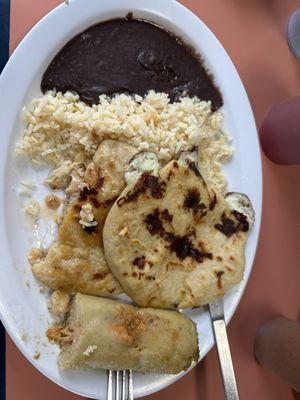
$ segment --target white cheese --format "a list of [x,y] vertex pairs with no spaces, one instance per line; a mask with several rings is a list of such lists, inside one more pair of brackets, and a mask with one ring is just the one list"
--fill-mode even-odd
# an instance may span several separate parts
[[130,162],[125,173],[125,180],[127,185],[135,183],[142,174],[147,171],[156,176],[159,169],[160,169],[160,165],[156,154],[149,152],[140,152],[133,157]]
[[80,213],[80,218],[79,223],[82,225],[83,229],[85,227],[90,227],[95,226],[99,223],[98,222],[94,220],[93,208],[91,204],[87,202],[82,205]]

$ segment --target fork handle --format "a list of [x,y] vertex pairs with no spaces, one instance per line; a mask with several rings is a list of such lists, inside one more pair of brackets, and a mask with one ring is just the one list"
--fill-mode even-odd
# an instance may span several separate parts
[[233,367],[229,344],[227,336],[226,327],[224,319],[218,319],[213,321],[213,328],[219,361],[226,400],[239,400],[239,396]]

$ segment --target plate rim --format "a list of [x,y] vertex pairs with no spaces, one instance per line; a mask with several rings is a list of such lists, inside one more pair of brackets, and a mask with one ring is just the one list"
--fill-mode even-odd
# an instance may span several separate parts
[[[257,178],[258,192],[258,203],[259,207],[256,210],[256,225],[257,233],[253,250],[250,261],[246,260],[250,265],[248,273],[244,278],[243,283],[240,288],[237,301],[226,311],[226,324],[230,321],[239,304],[252,270],[258,243],[261,224],[262,200],[262,166],[258,140],[258,135],[252,110],[246,91],[233,62],[219,41],[214,34],[200,18],[180,3],[174,0],[164,0],[164,7],[158,8],[159,0],[151,0],[146,4],[140,5],[140,9],[145,9],[151,14],[157,12],[168,5],[178,10],[176,12],[184,14],[188,18],[193,19],[195,23],[201,24],[211,36],[214,41],[220,48],[235,75],[236,83],[242,93],[248,109],[248,117],[254,125],[256,140],[256,149],[258,150],[256,160],[259,173]],[[19,53],[26,47],[30,46],[31,38],[42,29],[46,23],[50,24],[51,20],[63,10],[63,7],[73,7],[77,4],[86,4],[87,0],[72,0],[70,5],[61,4],[47,14],[28,32],[12,54],[0,77],[0,94],[6,78],[6,77],[17,61],[18,63]],[[0,294],[0,316],[3,324],[8,333],[21,352],[28,360],[32,364],[44,375],[58,385],[70,391],[79,395],[84,396],[84,394],[78,392],[59,381],[41,368],[38,362],[34,361],[31,355],[22,344],[13,328],[13,324],[10,320],[9,315],[6,315],[4,307],[1,300],[1,292]],[[145,396],[158,391],[174,383],[188,372],[183,372],[175,376],[169,375],[165,383],[149,388],[143,392],[137,393],[137,397]],[[7,149],[5,149],[5,155],[0,162],[0,173],[1,185],[4,177],[6,166]],[[110,0],[110,4],[125,4],[124,0]],[[0,203],[0,215],[2,216],[4,209],[3,199],[1,196]],[[135,6],[130,5],[128,7],[135,13]],[[211,348],[213,343],[207,347],[206,355]],[[132,4],[137,4],[137,0],[131,0]],[[2,228],[1,226],[0,238],[2,238]],[[154,10],[152,5],[157,6]],[[90,3],[94,0],[88,0]],[[204,59],[207,56],[203,54]]]

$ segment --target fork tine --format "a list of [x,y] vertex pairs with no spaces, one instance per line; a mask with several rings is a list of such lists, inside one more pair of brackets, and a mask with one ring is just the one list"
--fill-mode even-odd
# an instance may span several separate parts
[[107,395],[107,400],[113,400],[113,372],[114,371],[110,370],[108,372],[108,378]]
[[133,393],[133,377],[132,370],[129,370],[128,373],[129,377],[128,388],[128,400],[134,400]]
[[126,383],[127,379],[126,380],[127,376],[126,370],[123,370],[122,373],[122,400],[127,400],[126,397],[126,391],[127,381]]
[[107,397],[107,400],[133,400],[133,380],[132,371],[130,370],[117,371],[109,370],[108,373]]
[[113,372],[115,373],[115,400],[119,400],[121,399],[120,386],[120,371],[118,370]]

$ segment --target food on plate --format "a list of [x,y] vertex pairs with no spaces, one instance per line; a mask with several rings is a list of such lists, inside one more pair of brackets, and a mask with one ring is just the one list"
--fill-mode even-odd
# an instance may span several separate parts
[[40,215],[41,208],[40,203],[36,200],[32,196],[24,207],[24,210],[28,216],[32,218],[35,222],[37,220]]
[[232,153],[229,134],[222,128],[223,116],[221,111],[212,112],[210,103],[197,98],[182,97],[178,102],[171,103],[167,94],[151,91],[143,98],[139,96],[121,94],[112,98],[101,96],[97,105],[90,106],[80,101],[78,95],[68,92],[64,94],[51,91],[40,97],[33,99],[30,105],[25,108],[24,115],[26,125],[24,137],[17,143],[15,151],[17,156],[25,155],[36,164],[46,163],[54,168],[45,182],[52,189],[60,189],[67,190],[72,179],[71,187],[81,185],[85,169],[92,159],[98,147],[104,139],[115,139],[129,144],[136,147],[137,151],[146,151],[156,154],[161,165],[175,158],[183,151],[187,151],[198,145],[201,172],[208,182],[225,195],[227,182],[222,169],[222,164],[229,159]]
[[70,302],[71,298],[70,294],[69,294],[62,290],[59,289],[52,292],[51,296],[47,302],[47,304],[49,311],[53,313],[55,315],[64,320],[65,316],[69,310]]
[[[49,175],[45,180],[44,183],[54,190],[61,189],[66,189],[70,183],[73,177],[72,178],[72,173],[75,168],[78,164],[74,163],[73,164],[70,160],[66,160],[64,161],[59,163],[57,167],[52,170]],[[53,150],[56,150],[55,147],[47,150],[51,150],[49,154],[53,153],[57,153]],[[23,151],[25,150],[25,152],[29,150],[30,149],[22,149]],[[18,145],[17,147],[17,152],[18,150]],[[55,143],[52,144],[55,145]]]
[[60,344],[61,350],[59,358],[59,366],[63,369],[100,369],[125,370],[130,369],[145,372],[149,372],[175,374],[188,369],[192,362],[198,360],[199,356],[197,333],[195,325],[188,317],[175,311],[162,310],[147,308],[139,308],[112,300],[77,294],[72,302],[69,314],[65,324],[50,327],[47,332],[48,337]]
[[[200,173],[191,155],[170,162],[158,172],[158,177],[145,172],[137,182],[126,187],[111,209],[106,219],[103,232],[103,239],[105,255],[109,267],[120,283],[125,291],[138,305],[165,308],[183,308],[203,305],[223,295],[231,287],[242,280],[245,262],[244,250],[250,223],[249,217],[235,208],[231,208],[222,195],[208,185]],[[248,198],[247,210],[252,208]]]
[[135,155],[132,158],[129,162],[127,168],[125,172],[125,180],[127,185],[136,182],[137,180],[143,173],[147,171],[154,175],[156,174],[160,168],[160,164],[158,158],[155,153],[145,152],[140,152]]
[[157,25],[145,21],[126,18],[102,22],[89,28],[75,37],[64,46],[49,65],[43,77],[41,87],[43,92],[54,89],[61,92],[74,91],[78,93],[81,100],[88,104],[98,104],[99,95],[105,94],[111,96],[120,93],[146,95],[150,89],[168,94],[172,102],[176,101],[182,96],[196,97],[206,101],[211,101],[213,111],[219,109],[223,103],[221,94],[214,84],[212,79],[203,66],[201,60],[190,47],[185,46],[182,41]]
[[50,194],[45,197],[45,203],[48,208],[54,210],[58,209],[61,204],[61,200],[55,195],[54,194]]
[[[211,74],[204,68],[201,57],[181,40],[162,28],[149,22],[128,17],[108,21],[92,26],[69,41],[54,58],[45,72],[41,83],[42,95],[33,99],[23,112],[26,125],[24,136],[16,145],[15,155],[25,155],[35,164],[52,167],[44,183],[51,191],[43,200],[50,209],[62,211],[62,215],[57,214],[58,232],[56,239],[47,250],[41,246],[32,249],[28,256],[34,276],[53,291],[48,301],[49,310],[61,323],[48,328],[47,336],[61,345],[59,364],[62,369],[132,369],[144,372],[177,373],[188,368],[199,356],[196,326],[191,320],[179,312],[160,308],[177,309],[203,305],[224,294],[227,290],[242,279],[244,267],[244,248],[248,232],[254,222],[254,212],[248,196],[238,193],[227,193],[227,182],[222,170],[222,164],[231,157],[230,135],[223,129],[222,96]],[[41,216],[39,202],[31,196],[26,210],[34,219],[36,230]],[[137,305],[154,308],[140,308],[101,297],[112,297],[124,291]]]
[[110,138],[126,142],[136,147],[138,151],[154,152],[163,165],[182,152],[199,145],[203,175],[222,192],[226,192],[226,180],[221,170],[221,164],[229,158],[232,152],[229,143],[229,135],[221,128],[223,117],[220,108],[223,103],[222,96],[213,81],[212,75],[207,72],[203,66],[201,58],[188,46],[167,31],[149,22],[128,18],[103,22],[89,28],[75,37],[58,53],[45,72],[41,85],[44,95],[34,99],[24,112],[26,127],[24,138],[17,144],[16,155],[25,154],[34,162],[50,164],[55,168],[45,182],[53,189],[66,189],[71,179],[79,184],[85,169],[102,140]]
[[249,223],[249,225],[250,229],[253,225],[255,221],[255,213],[250,200],[249,197],[242,193],[236,192],[230,192],[226,194],[225,199],[226,201],[232,209],[237,211],[245,215],[246,216]]
[[37,258],[33,257],[31,251],[29,257],[33,272],[38,279],[52,289],[63,289],[69,292],[79,291],[78,292],[102,296],[111,296],[121,292],[121,287],[109,270],[103,253],[102,236],[102,230],[106,216],[115,199],[125,186],[124,173],[129,160],[137,152],[134,147],[118,141],[110,140],[105,140],[101,144],[95,154],[93,160],[86,169],[84,180],[85,186],[82,190],[78,199],[72,200],[64,213],[56,241],[51,245],[48,251],[43,253],[42,258],[39,253]]

